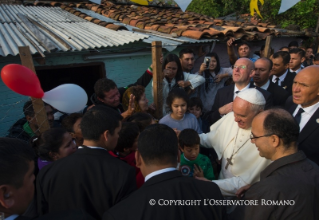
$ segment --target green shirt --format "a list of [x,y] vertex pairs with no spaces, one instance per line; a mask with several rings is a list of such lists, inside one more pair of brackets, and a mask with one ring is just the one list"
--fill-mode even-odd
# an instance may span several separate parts
[[31,137],[33,137],[35,135],[31,128],[30,127],[28,121],[23,125],[23,130]]
[[194,164],[198,165],[203,171],[204,175],[204,177],[210,180],[215,180],[215,178],[213,168],[211,162],[207,156],[200,154],[199,153],[197,157],[195,160],[191,161],[185,158],[183,153],[181,156],[180,168],[181,166],[181,172],[183,176],[188,176],[193,177],[194,169]]

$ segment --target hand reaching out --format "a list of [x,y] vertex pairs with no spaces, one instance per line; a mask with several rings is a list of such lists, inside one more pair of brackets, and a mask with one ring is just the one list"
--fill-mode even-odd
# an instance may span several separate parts
[[204,175],[203,171],[200,166],[199,166],[195,164],[194,165],[194,172],[193,176],[196,177],[204,177]]
[[224,115],[229,113],[229,112],[233,111],[233,102],[232,102],[230,103],[229,103],[220,108],[219,107],[219,111],[220,115]]

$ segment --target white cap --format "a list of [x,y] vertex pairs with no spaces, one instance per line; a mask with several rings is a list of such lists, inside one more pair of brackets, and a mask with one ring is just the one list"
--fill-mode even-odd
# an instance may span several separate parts
[[238,93],[237,96],[238,97],[252,104],[259,105],[265,105],[266,103],[265,99],[262,93],[255,88],[251,88],[247,89]]

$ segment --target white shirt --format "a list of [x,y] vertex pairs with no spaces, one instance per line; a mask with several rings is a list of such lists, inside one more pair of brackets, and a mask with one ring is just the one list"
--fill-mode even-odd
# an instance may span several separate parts
[[237,96],[236,91],[240,91],[240,92],[245,90],[249,88],[249,84],[244,88],[240,90],[237,88],[236,83],[235,85],[234,93],[233,100],[237,97],[235,96]]
[[[92,149],[102,149],[107,151],[105,148],[92,146],[85,146]],[[85,148],[81,146],[77,147],[81,149],[83,148]]]
[[295,72],[297,74],[304,68],[300,67],[298,70],[294,71],[291,69],[290,68],[290,72]]
[[[267,90],[270,84],[270,83],[269,79],[264,85],[259,88],[261,88],[265,90]],[[255,83],[253,84],[256,86],[257,86]]]
[[[300,133],[310,119],[315,112],[319,107],[319,102],[317,102],[317,103],[311,106],[304,108],[303,107],[304,112],[301,114],[301,118],[299,126],[300,126]],[[294,118],[295,116],[298,112],[301,107],[301,105],[298,105],[293,114]]]
[[155,171],[149,174],[145,177],[145,182],[151,178],[155,176],[166,172],[174,171],[177,169],[173,167],[168,167],[170,168],[167,168]]
[[[288,70],[287,68],[287,70],[284,74],[279,77],[279,86],[281,86],[281,82],[284,81],[285,77],[287,76]],[[277,84],[276,81],[277,76],[275,75],[273,75],[272,82],[275,82],[273,83]]]
[[12,215],[4,219],[5,220],[12,220],[16,219],[19,215],[15,214],[13,215]]

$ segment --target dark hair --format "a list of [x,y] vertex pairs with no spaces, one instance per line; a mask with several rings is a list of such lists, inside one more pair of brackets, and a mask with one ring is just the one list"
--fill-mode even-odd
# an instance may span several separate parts
[[85,113],[82,119],[81,124],[81,129],[84,140],[90,140],[97,141],[99,140],[101,135],[107,130],[113,135],[114,132],[117,127],[119,127],[119,124],[122,119],[122,116],[115,110],[109,107],[107,107],[102,105],[98,105],[96,106],[95,106]]
[[274,59],[281,57],[283,60],[284,65],[288,64],[290,61],[290,54],[286,51],[279,51],[273,54],[273,56]]
[[299,133],[299,126],[291,115],[290,113],[283,109],[278,108],[274,108],[267,111],[269,112],[265,118],[264,122],[263,127],[265,131],[265,134],[274,134],[281,138],[285,147],[287,148],[288,147],[290,143],[296,142],[298,141]]
[[178,59],[177,55],[173,54],[168,54],[164,60],[163,62],[162,69],[163,70],[165,69],[167,64],[170,62],[175,62],[177,65],[177,72],[175,78],[176,82],[174,86],[172,87],[179,87],[178,83],[177,82],[181,80],[184,80],[184,76],[181,64],[179,58]]
[[117,88],[117,86],[113,80],[105,78],[98,79],[94,86],[94,90],[97,97],[103,99],[105,96],[104,92],[108,92],[112,89]]
[[294,48],[290,50],[289,53],[292,54],[298,54],[301,58],[305,57],[305,51],[302,49],[298,48]]
[[[27,103],[26,101],[23,107],[23,112],[25,116],[27,116],[34,117],[35,113],[33,107],[33,105],[32,100],[28,100]],[[44,106],[48,106],[48,104],[44,102],[43,101],[44,105]]]
[[249,43],[247,42],[241,42],[237,44],[237,52],[241,46],[246,45],[250,48],[249,49],[251,48]]
[[189,147],[193,147],[200,144],[200,139],[198,133],[193,129],[186,129],[182,130],[178,137],[179,141],[179,146],[182,148],[186,147],[185,146]]
[[299,45],[297,41],[292,41],[288,44],[288,48],[293,46],[298,47]]
[[192,53],[195,57],[195,54],[193,50],[188,48],[186,48],[182,49],[179,53],[179,57],[180,59],[183,58],[183,55],[186,54]]
[[166,100],[166,103],[170,111],[172,111],[172,107],[171,106],[174,100],[174,99],[179,98],[184,99],[187,104],[189,100],[187,93],[182,89],[180,88],[173,88],[169,93]]
[[0,179],[0,185],[8,184],[13,186],[16,188],[20,188],[23,184],[24,177],[27,172],[29,168],[28,162],[34,161],[35,155],[33,149],[29,145],[22,141],[18,139],[10,138],[0,138]]
[[124,121],[129,122],[133,122],[137,123],[137,124],[139,128],[141,133],[147,126],[148,126],[152,124],[153,117],[149,114],[148,113],[138,112],[139,113],[134,113],[134,114],[124,119]]
[[38,146],[38,154],[40,158],[49,161],[53,161],[53,158],[50,157],[50,152],[58,153],[59,149],[62,145],[65,133],[68,131],[63,128],[52,128],[42,133],[39,137],[33,144]]
[[198,97],[193,97],[189,99],[188,106],[189,107],[197,106],[198,107],[202,110],[203,109],[203,105],[202,100]]
[[273,64],[272,60],[266,57],[263,57],[258,59],[259,60],[263,60],[268,61],[269,65],[269,70],[271,70],[273,65]]
[[178,147],[178,140],[176,134],[173,129],[163,124],[155,124],[146,128],[140,135],[138,141],[138,150],[146,165],[154,164],[159,165],[168,165],[175,166],[177,165]]
[[125,112],[128,108],[130,100],[130,95],[133,94],[134,96],[135,97],[134,102],[135,107],[134,112],[140,112],[142,111],[138,103],[142,97],[142,96],[145,92],[145,88],[142,86],[140,85],[136,85],[138,86],[132,86],[127,89],[126,90],[123,95],[122,100],[122,105]]
[[285,46],[284,46],[279,49],[280,51],[285,48],[289,50],[289,47]]
[[73,113],[69,115],[64,118],[61,123],[61,126],[67,130],[69,132],[74,132],[74,131],[73,127],[77,120],[83,117],[83,114],[79,113]]
[[119,133],[119,136],[117,144],[114,150],[118,152],[124,152],[124,149],[127,148],[131,148],[133,145],[140,132],[137,124],[133,122],[124,122]]
[[[208,57],[213,57],[215,58],[217,63],[216,67],[214,71],[216,75],[219,74],[221,68],[220,64],[219,55],[218,57],[217,53],[213,52],[211,53],[209,53],[205,56]],[[207,69],[204,71],[205,85],[205,89],[207,93],[208,91],[208,87],[211,75],[209,69]]]
[[319,53],[317,53],[316,55],[315,53],[314,60],[315,61],[319,61]]

